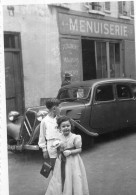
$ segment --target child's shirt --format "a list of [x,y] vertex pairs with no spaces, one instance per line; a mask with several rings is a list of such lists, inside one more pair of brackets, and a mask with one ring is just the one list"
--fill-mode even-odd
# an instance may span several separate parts
[[59,130],[57,128],[57,123],[56,118],[57,117],[53,118],[47,115],[41,122],[40,127],[40,131],[39,140],[38,144],[41,149],[42,147],[42,150],[43,152],[47,150],[47,142],[50,140],[54,140],[58,138],[60,133],[59,134]]

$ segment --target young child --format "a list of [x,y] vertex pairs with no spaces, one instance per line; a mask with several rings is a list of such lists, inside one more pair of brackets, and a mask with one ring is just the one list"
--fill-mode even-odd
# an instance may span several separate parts
[[82,160],[79,154],[80,153],[82,149],[81,150],[82,144],[81,137],[82,136],[71,133],[72,125],[71,121],[68,117],[64,116],[62,116],[57,119],[58,127],[62,133],[59,138],[60,138],[60,142],[58,150],[61,151],[56,161],[54,169],[53,175],[50,181],[46,192],[45,195],[89,195],[88,183],[87,180],[85,168]]
[[46,101],[46,107],[47,107],[49,111],[46,117],[41,121],[40,128],[39,140],[38,144],[40,148],[42,148],[43,153],[43,157],[49,161],[54,168],[55,161],[57,156],[57,149],[52,147],[53,142],[54,142],[59,135],[60,134],[58,128],[57,130],[57,125],[56,116],[59,115],[59,103],[60,103],[58,99],[55,99],[51,98]]

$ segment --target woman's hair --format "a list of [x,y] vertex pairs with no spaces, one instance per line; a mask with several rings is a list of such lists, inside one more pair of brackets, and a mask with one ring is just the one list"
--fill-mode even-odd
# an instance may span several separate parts
[[46,106],[49,110],[50,109],[55,106],[59,106],[60,102],[58,99],[54,98],[48,98],[46,101]]
[[74,125],[69,117],[68,117],[64,115],[65,116],[60,116],[57,120],[58,127],[60,127],[61,123],[67,121],[69,121],[71,125],[71,130],[73,130],[74,126]]

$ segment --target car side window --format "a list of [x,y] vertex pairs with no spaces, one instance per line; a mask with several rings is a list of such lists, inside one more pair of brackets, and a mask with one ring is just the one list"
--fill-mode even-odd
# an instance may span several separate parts
[[107,101],[114,100],[113,87],[112,85],[105,85],[97,87],[95,97],[95,101]]
[[118,85],[117,86],[117,95],[119,99],[128,99],[133,97],[131,91],[130,87],[128,85],[120,84]]
[[132,84],[131,86],[134,97],[136,97],[136,84]]

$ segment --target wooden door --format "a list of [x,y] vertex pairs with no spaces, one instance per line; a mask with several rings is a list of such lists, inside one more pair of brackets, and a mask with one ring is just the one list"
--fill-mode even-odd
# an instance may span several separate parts
[[19,52],[5,51],[5,67],[6,91],[6,101],[7,113],[9,113],[9,111],[14,110],[19,111],[21,114],[23,111],[23,95],[22,78],[21,74],[20,59],[20,54]]

